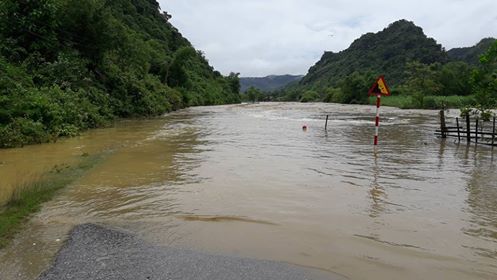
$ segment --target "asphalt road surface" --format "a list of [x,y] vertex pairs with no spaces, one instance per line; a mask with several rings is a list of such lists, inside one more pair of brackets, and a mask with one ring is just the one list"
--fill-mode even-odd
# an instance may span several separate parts
[[266,280],[332,280],[345,278],[327,272],[305,268],[284,263],[228,256],[212,255],[204,253],[168,247],[156,246],[143,241],[130,234],[92,224],[78,225],[73,229],[68,240],[57,256],[51,267],[38,278],[38,280],[54,280],[69,279],[73,280],[100,279],[111,280],[115,279],[124,280],[148,280],[155,279],[174,280],[178,279],[213,280],[245,280],[249,279]]

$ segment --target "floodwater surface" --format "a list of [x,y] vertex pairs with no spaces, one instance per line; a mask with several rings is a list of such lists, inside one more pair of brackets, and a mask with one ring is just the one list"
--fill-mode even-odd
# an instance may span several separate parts
[[[282,261],[337,273],[352,279],[497,279],[497,168],[494,158],[497,152],[488,147],[460,144],[435,138],[434,133],[438,125],[436,111],[406,110],[383,108],[379,148],[372,147],[374,108],[369,106],[322,104],[268,103],[261,104],[190,108],[152,120],[120,121],[114,128],[92,130],[79,137],[53,143],[0,151],[0,182],[5,198],[20,181],[33,178],[56,165],[73,165],[85,154],[109,153],[103,161],[61,192],[35,215],[7,249],[0,251],[0,279],[34,279],[46,268],[74,225],[91,222],[129,231],[152,243],[216,253]],[[328,130],[324,131],[324,118],[329,114]],[[449,112],[449,116],[456,116],[458,112]]]

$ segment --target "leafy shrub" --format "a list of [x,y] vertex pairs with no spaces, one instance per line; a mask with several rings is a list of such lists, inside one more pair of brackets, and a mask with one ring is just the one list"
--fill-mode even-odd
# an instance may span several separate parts
[[10,123],[6,126],[0,129],[0,142],[2,147],[6,148],[13,147],[19,147],[31,143],[40,143],[48,141],[50,138],[44,127],[42,123],[36,122],[29,119],[21,118],[16,118]]
[[312,102],[319,101],[320,97],[318,93],[315,91],[309,90],[305,92],[304,93],[299,101],[303,103],[309,102]]
[[437,105],[439,105],[435,97],[431,96],[427,96],[423,98],[422,108],[427,109],[435,109],[442,108]]

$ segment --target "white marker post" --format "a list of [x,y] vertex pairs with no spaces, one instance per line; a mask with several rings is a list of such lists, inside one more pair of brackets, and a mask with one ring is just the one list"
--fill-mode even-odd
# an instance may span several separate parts
[[375,96],[377,97],[376,105],[376,113],[375,126],[374,145],[377,146],[378,144],[379,127],[380,119],[380,113],[381,95],[379,94]]
[[387,86],[385,81],[384,76],[380,76],[368,92],[369,96],[375,95],[377,97],[376,104],[376,113],[375,126],[374,145],[377,146],[379,142],[378,140],[379,130],[380,118],[380,114],[381,96],[383,95],[387,96],[391,94]]

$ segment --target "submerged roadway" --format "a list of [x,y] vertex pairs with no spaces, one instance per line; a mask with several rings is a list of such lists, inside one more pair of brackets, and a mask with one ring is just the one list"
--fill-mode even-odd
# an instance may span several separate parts
[[326,272],[283,263],[230,256],[213,255],[196,251],[152,245],[128,233],[93,224],[85,224],[74,227],[67,241],[58,254],[51,267],[38,278],[38,280],[59,280],[63,279],[82,280],[90,279],[95,280],[131,280],[168,279],[229,280],[239,279],[244,280],[248,279],[273,280],[326,280],[345,279],[343,277]]

